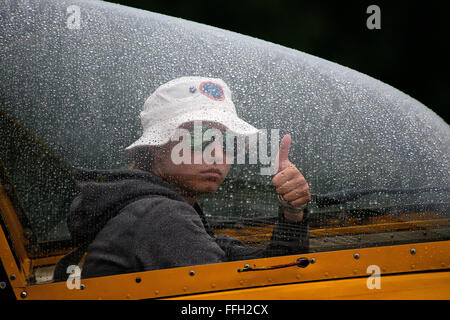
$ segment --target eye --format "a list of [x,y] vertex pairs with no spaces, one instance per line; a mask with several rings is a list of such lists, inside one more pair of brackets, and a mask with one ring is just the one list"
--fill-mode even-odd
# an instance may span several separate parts
[[202,151],[204,151],[207,146],[215,141],[215,139],[213,136],[211,139],[207,141],[203,141],[202,144]]

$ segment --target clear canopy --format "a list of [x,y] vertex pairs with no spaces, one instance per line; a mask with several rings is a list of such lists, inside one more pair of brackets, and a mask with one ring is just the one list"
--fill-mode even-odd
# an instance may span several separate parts
[[[443,217],[449,216],[450,127],[432,111],[418,101],[388,85],[356,71],[311,55],[257,39],[197,23],[109,3],[77,0],[63,1],[38,0],[25,2],[3,1],[0,17],[0,101],[1,105],[0,156],[38,242],[69,239],[65,216],[76,191],[73,179],[74,168],[99,169],[126,168],[130,163],[123,150],[142,134],[139,114],[145,101],[158,86],[180,76],[203,76],[221,78],[230,86],[239,117],[258,128],[293,136],[289,159],[303,172],[313,195],[311,220],[321,226],[331,219],[346,221],[380,214],[417,213],[435,212]],[[228,177],[217,193],[201,200],[208,218],[219,223],[253,220],[276,217],[278,205],[269,176],[259,174],[262,164],[234,165]]]

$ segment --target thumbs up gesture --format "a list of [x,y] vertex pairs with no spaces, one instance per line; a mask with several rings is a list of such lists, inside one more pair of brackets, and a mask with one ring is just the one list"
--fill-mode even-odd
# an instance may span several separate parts
[[[304,177],[298,169],[288,160],[288,156],[291,143],[291,136],[288,134],[281,139],[278,155],[277,154],[278,172],[273,176],[272,183],[276,189],[276,193],[282,197],[291,207],[299,207],[309,202],[311,196],[309,191],[309,187]],[[292,222],[300,222],[303,218],[303,210],[297,210],[288,208],[283,211],[286,220]]]

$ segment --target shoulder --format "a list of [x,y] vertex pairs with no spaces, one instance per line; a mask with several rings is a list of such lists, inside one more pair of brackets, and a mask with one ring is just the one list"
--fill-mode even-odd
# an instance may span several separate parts
[[168,229],[183,228],[190,225],[196,228],[204,228],[203,224],[200,217],[194,208],[186,202],[172,199],[162,196],[152,196],[139,199],[129,204],[122,209],[119,215],[114,218],[110,223],[123,226],[127,224],[136,231],[140,230],[144,233],[149,230],[159,229],[163,226]]
[[175,215],[179,214],[188,215],[197,214],[194,208],[186,202],[178,200],[171,199],[163,196],[148,196],[134,201],[126,206],[122,209],[120,214],[127,214],[132,213],[138,217],[142,218],[150,215],[154,215],[156,216],[161,214],[168,215]]

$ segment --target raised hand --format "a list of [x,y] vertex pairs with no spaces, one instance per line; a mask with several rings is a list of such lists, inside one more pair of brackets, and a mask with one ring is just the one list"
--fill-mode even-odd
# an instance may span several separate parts
[[[298,169],[290,162],[288,158],[291,141],[291,137],[288,133],[282,139],[277,157],[278,171],[274,176],[271,183],[275,186],[277,194],[281,195],[284,200],[292,207],[299,207],[309,202],[311,196],[309,191],[309,187],[304,177]],[[284,212],[285,217],[288,221],[297,222],[303,220],[303,210],[287,209]]]

